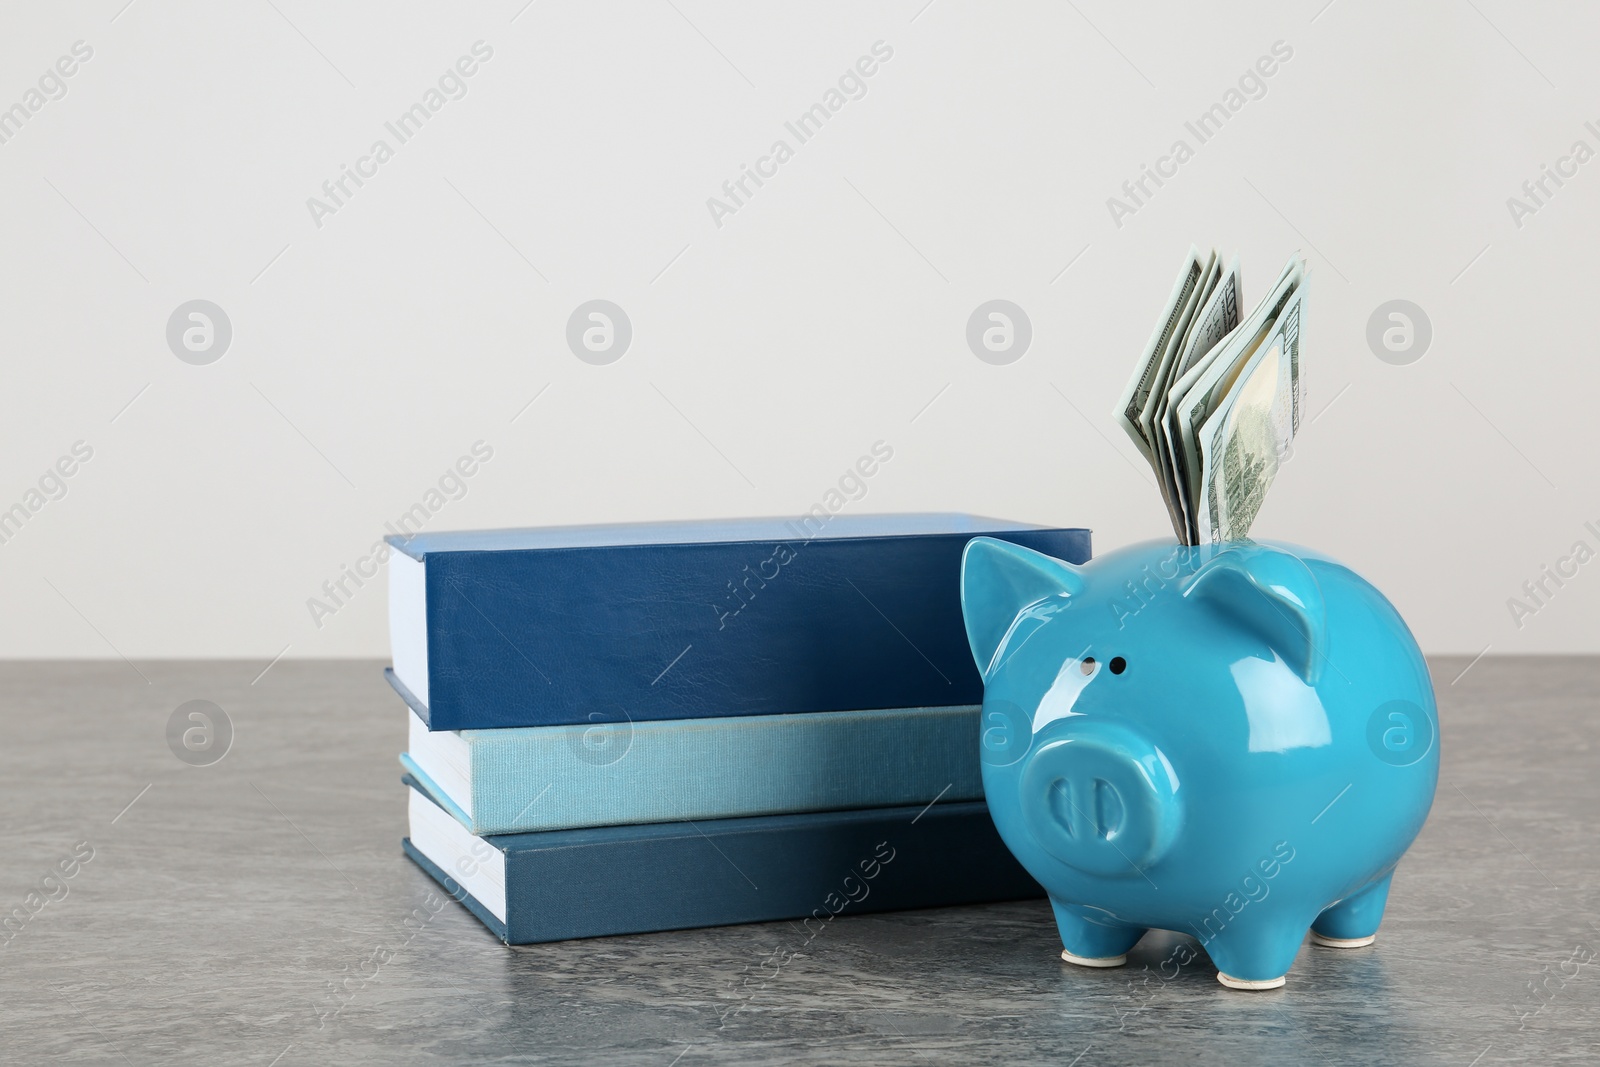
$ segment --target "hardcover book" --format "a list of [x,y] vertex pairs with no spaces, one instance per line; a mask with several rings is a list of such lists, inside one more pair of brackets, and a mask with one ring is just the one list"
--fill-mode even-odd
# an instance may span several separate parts
[[419,781],[407,775],[410,790],[409,837],[402,842],[404,851],[508,945],[789,919],[799,920],[813,937],[838,915],[1034,898],[1044,893],[1001,843],[982,801],[932,803],[903,807],[476,837],[429,796]]
[[936,795],[950,801],[982,798],[978,706],[711,718],[596,726],[561,726],[462,731],[429,731],[415,714],[410,715],[409,751],[400,758],[406,770],[425,782],[474,834],[489,834],[925,803]]
[[426,534],[389,538],[391,682],[432,731],[979,704],[983,685],[969,653],[959,602],[960,552],[977,535],[997,537],[1079,564],[1089,558],[1089,531],[1039,527],[962,515],[926,514],[676,523]]

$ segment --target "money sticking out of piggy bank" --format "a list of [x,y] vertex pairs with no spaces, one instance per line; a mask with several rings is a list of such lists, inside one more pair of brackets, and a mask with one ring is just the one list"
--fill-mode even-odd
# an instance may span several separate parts
[[985,683],[980,757],[987,804],[1005,844],[1049,893],[1068,962],[1090,967],[1116,967],[1150,927],[1197,936],[1229,988],[1266,989],[1282,985],[1308,930],[1317,945],[1354,948],[1374,942],[1396,865],[1423,825],[1436,789],[1439,745],[1435,702],[1424,659],[1399,613],[1369,582],[1326,557],[1296,547],[1245,541],[1192,546],[1156,542],[1130,546],[1078,567],[997,539],[977,538],[964,554],[961,593],[969,643]]

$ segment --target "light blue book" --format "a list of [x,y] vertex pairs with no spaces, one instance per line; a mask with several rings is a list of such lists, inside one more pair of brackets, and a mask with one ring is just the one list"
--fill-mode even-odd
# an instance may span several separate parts
[[982,799],[978,706],[789,714],[434,732],[412,711],[408,751],[400,761],[466,828],[479,835],[912,805]]

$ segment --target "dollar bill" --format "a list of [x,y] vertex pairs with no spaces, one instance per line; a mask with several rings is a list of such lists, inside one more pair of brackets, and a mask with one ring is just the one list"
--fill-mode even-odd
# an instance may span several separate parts
[[1225,269],[1219,272],[1210,291],[1199,310],[1190,323],[1178,355],[1166,377],[1152,421],[1152,436],[1159,454],[1169,466],[1167,477],[1173,487],[1179,510],[1172,518],[1180,543],[1193,544],[1198,536],[1187,486],[1190,482],[1186,454],[1174,444],[1178,439],[1171,416],[1172,386],[1239,324],[1240,278],[1239,256],[1235,255]]
[[1204,260],[1193,246],[1134,373],[1120,398],[1116,417],[1151,464],[1179,542],[1188,545],[1246,538],[1300,423],[1303,400],[1300,357],[1307,275],[1303,257],[1294,254],[1260,303],[1243,315],[1238,256],[1222,266],[1215,249]]
[[1161,360],[1174,336],[1181,333],[1180,318],[1201,281],[1203,266],[1198,249],[1192,245],[1171,294],[1141,359],[1118,404],[1116,417],[1148,461],[1154,462],[1155,453],[1151,442],[1145,435],[1140,416],[1155,386]]
[[1213,541],[1234,540],[1246,537],[1298,426],[1298,369],[1305,291],[1303,284],[1291,295],[1272,324],[1269,335],[1246,364],[1222,406],[1200,429],[1201,461],[1206,499],[1200,511],[1200,538]]
[[1152,449],[1150,461],[1175,531],[1182,537],[1183,521],[1183,504],[1180,491],[1173,476],[1174,463],[1154,420],[1173,380],[1173,371],[1200,310],[1218,283],[1220,273],[1217,253],[1213,249],[1203,267],[1199,284],[1190,295],[1177,318],[1175,327],[1158,362],[1151,389],[1139,416],[1140,430]]
[[1287,302],[1297,291],[1303,277],[1303,261],[1295,255],[1263,301],[1207,354],[1200,357],[1172,389],[1169,401],[1178,433],[1173,445],[1182,452],[1187,468],[1186,494],[1195,526],[1193,532],[1197,541],[1208,539],[1209,518],[1202,505],[1206,499],[1199,430],[1223,406],[1247,363],[1263,343]]

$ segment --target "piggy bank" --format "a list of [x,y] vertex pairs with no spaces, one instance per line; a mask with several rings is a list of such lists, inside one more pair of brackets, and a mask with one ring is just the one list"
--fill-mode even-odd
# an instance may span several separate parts
[[960,591],[969,643],[985,684],[980,746],[984,787],[991,816],[1006,845],[1049,894],[1067,962],[1087,967],[1116,967],[1149,927],[1192,934],[1204,945],[1223,985],[1243,990],[1281,987],[1309,928],[1314,945],[1356,949],[1374,942],[1396,866],[1424,823],[1438,780],[1438,722],[1430,678],[1418,646],[1397,611],[1371,584],[1333,560],[1294,546],[1246,541],[1197,546],[1155,542],[1130,546],[1079,567],[1000,540],[978,537],[965,548]]

